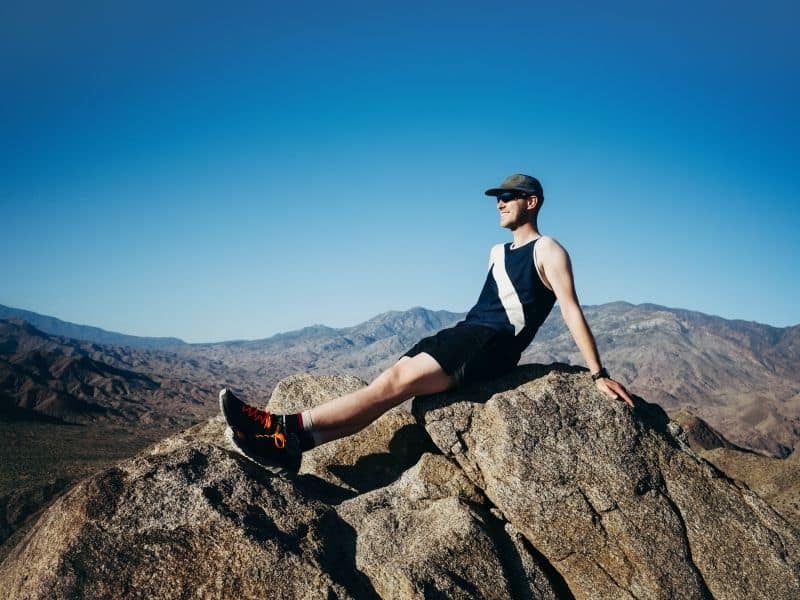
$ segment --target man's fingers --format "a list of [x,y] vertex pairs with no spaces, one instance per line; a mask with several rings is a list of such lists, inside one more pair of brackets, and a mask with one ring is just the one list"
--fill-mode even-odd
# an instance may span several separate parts
[[616,393],[615,393],[613,389],[609,389],[605,391],[605,392],[609,399],[615,400],[619,400],[620,396]]
[[606,384],[607,390],[606,392],[610,399],[615,400],[622,400],[626,402],[626,404],[632,408],[635,406],[633,401],[623,386],[614,380],[609,380]]
[[634,407],[634,403],[630,396],[622,386],[620,386],[619,394],[626,403],[632,408]]

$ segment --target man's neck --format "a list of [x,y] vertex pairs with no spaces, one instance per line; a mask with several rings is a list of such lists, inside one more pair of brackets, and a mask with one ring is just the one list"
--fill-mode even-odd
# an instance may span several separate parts
[[526,223],[521,225],[512,231],[513,235],[513,242],[512,247],[517,248],[541,236],[535,224],[531,223]]

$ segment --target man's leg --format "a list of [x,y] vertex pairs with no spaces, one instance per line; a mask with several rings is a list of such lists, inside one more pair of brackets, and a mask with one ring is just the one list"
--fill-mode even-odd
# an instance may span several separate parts
[[368,385],[356,391],[334,399],[311,409],[311,418],[318,443],[323,443],[355,433],[368,425],[389,409],[414,396],[437,393],[452,388],[455,383],[454,378],[444,372],[438,362],[429,354],[422,352],[413,357],[403,356],[391,367],[382,373]]

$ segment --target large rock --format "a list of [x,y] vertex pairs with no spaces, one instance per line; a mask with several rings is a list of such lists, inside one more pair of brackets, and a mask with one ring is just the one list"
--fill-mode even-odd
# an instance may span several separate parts
[[0,587],[8,599],[99,598],[228,598],[301,597],[305,598],[360,597],[373,592],[356,574],[339,568],[354,545],[354,532],[339,519],[331,507],[302,492],[290,479],[267,477],[267,472],[221,446],[223,423],[216,419],[164,442],[147,452],[83,481],[55,503],[0,566]]
[[[798,532],[747,488],[737,484],[691,451],[677,425],[655,406],[639,401],[635,413],[599,394],[583,371],[562,367],[520,367],[504,379],[451,393],[415,399],[415,419],[401,410],[391,411],[355,436],[319,447],[305,456],[301,474],[275,477],[225,447],[219,417],[159,442],[133,458],[82,482],[54,503],[0,567],[0,591],[9,599],[134,598],[417,598],[440,597],[527,598],[798,598]],[[281,382],[269,403],[280,413],[299,410],[359,388],[364,382],[355,378],[294,376]]]
[[659,408],[639,400],[633,413],[621,402],[608,400],[579,369],[560,365],[532,366],[519,367],[506,378],[460,391],[415,399],[414,412],[440,449],[458,462],[470,479],[564,578],[577,598],[800,598],[799,533],[755,494],[694,454],[681,436],[679,427]]
[[440,455],[425,454],[415,466],[404,473],[396,483],[344,502],[338,512],[357,531],[356,564],[370,579],[381,597],[395,599],[440,597],[445,598],[557,598],[553,585],[535,558],[511,533],[504,531],[502,522],[485,508],[485,497],[455,465]]
[[[409,414],[400,410],[388,413],[356,436],[320,447],[305,457],[303,474],[274,477],[226,447],[222,436],[224,424],[219,417],[159,442],[133,458],[84,481],[56,502],[0,567],[0,587],[10,599],[130,598],[266,598],[424,598],[433,596],[507,598],[556,598],[551,582],[536,552],[486,506],[486,498],[453,462],[424,450],[435,449],[426,433]],[[269,405],[274,409],[296,410],[364,385],[354,378],[298,376],[282,381]]]

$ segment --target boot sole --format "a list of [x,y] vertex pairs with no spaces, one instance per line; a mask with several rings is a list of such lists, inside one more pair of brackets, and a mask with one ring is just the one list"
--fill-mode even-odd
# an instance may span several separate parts
[[233,431],[230,427],[226,427],[224,436],[230,447],[239,454],[260,467],[274,474],[279,475],[288,473],[291,471],[286,467],[281,465],[269,464],[262,462],[251,456],[236,443]]
[[228,388],[223,388],[219,393],[218,397],[219,401],[220,411],[223,416],[225,420],[229,425],[228,420],[224,405],[224,398],[228,392]]

